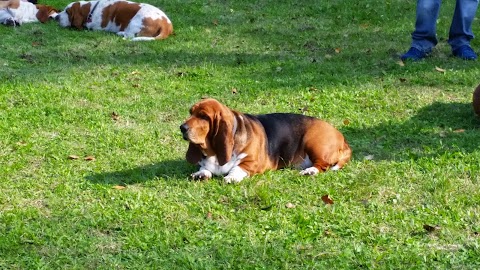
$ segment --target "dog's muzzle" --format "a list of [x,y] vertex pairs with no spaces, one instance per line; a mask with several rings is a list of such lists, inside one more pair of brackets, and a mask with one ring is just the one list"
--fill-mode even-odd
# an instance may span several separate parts
[[180,130],[182,133],[183,139],[188,141],[188,134],[189,126],[185,123],[180,126]]

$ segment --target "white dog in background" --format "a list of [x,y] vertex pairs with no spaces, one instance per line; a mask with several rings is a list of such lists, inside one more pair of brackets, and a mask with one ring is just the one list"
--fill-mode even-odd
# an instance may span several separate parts
[[33,4],[37,2],[35,1],[30,2],[22,0],[9,0],[5,1],[0,1],[0,23],[7,25],[16,26],[20,25],[24,23],[36,22],[40,22],[44,23],[50,19],[56,17],[58,14],[56,9],[47,5]]
[[158,8],[149,4],[132,2],[123,0],[100,0],[98,1],[80,1],[71,3],[61,12],[56,19],[62,27],[72,27],[80,30],[84,29],[108,31],[135,41],[142,40],[155,40],[167,38],[173,31],[172,23],[165,13]]

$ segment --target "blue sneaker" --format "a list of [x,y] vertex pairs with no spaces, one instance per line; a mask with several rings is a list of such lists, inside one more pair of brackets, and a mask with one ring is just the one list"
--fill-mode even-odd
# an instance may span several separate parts
[[453,55],[462,59],[467,60],[477,60],[477,55],[469,45],[464,45],[452,51]]
[[417,61],[422,59],[428,56],[428,53],[418,50],[417,48],[411,47],[406,53],[401,56],[401,60],[403,61],[410,60]]

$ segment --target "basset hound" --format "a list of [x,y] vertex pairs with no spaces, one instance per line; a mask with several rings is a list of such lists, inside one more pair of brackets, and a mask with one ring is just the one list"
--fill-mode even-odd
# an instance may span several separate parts
[[0,1],[0,23],[7,25],[14,26],[18,26],[24,23],[37,22],[45,23],[51,18],[56,17],[59,11],[49,5],[33,4],[37,1],[11,0],[4,1]]
[[72,27],[78,29],[102,30],[115,33],[128,39],[135,41],[146,41],[167,38],[173,31],[172,23],[165,13],[158,8],[148,4],[121,0],[101,0],[97,1],[81,1],[70,3],[57,17],[60,26],[65,27]]
[[238,183],[248,176],[286,167],[301,167],[301,175],[312,175],[329,170],[337,170],[343,167],[350,159],[352,151],[344,137],[339,131],[330,124],[319,119],[298,114],[286,113],[277,113],[258,115],[245,114],[230,109],[215,99],[203,99],[191,107],[190,116],[180,127],[184,139],[189,142],[186,158],[188,162],[199,165],[200,169],[191,175],[195,179],[207,179],[215,175],[224,175],[225,183]]
[[472,96],[472,103],[474,111],[477,116],[480,116],[480,83],[475,89]]

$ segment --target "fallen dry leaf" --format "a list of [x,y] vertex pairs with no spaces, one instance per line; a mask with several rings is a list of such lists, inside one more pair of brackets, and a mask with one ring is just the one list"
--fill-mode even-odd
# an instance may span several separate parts
[[132,74],[130,75],[136,75],[141,73],[138,71],[134,71],[130,73]]
[[337,53],[337,54],[341,52],[341,49],[339,48],[335,48],[335,53]]
[[427,232],[434,232],[440,230],[441,227],[437,225],[432,226],[427,224],[424,224],[423,227]]
[[327,53],[324,57],[327,59],[331,59],[332,57],[332,55],[328,54]]
[[465,132],[465,129],[458,129],[453,131],[455,133],[461,133]]
[[209,212],[206,214],[206,218],[211,220],[212,218],[212,214],[213,213]]
[[435,70],[439,72],[444,73],[446,72],[446,70],[436,66],[435,69]]
[[75,155],[70,155],[69,154],[68,159],[73,160],[79,159],[79,156]]
[[321,197],[322,201],[326,204],[334,204],[333,200],[332,200],[328,194],[327,194],[325,195],[324,195]]
[[350,124],[350,120],[346,119],[344,119],[343,122],[344,125],[349,125]]
[[217,26],[218,24],[218,20],[213,20],[212,24],[213,22],[213,25]]
[[86,161],[94,161],[96,158],[93,156],[87,156],[83,159]]
[[373,160],[374,159],[374,155],[368,155],[363,158],[366,160]]
[[238,92],[237,88],[232,88],[231,90],[232,94],[237,94]]
[[293,204],[289,202],[290,203],[288,203],[284,206],[287,208],[293,208],[297,207]]
[[397,63],[398,65],[402,67],[405,66],[405,63],[401,60],[400,59]]
[[113,188],[117,190],[122,190],[126,188],[126,186],[118,185],[113,186]]
[[112,111],[111,118],[115,121],[119,120],[120,117],[119,114],[114,111],[113,113]]

